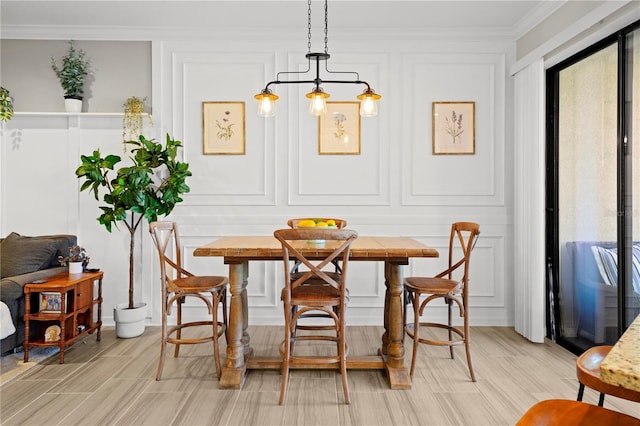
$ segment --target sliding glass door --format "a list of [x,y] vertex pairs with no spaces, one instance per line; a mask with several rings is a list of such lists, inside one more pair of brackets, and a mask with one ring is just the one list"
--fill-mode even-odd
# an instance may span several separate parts
[[630,27],[548,70],[547,75],[547,117],[548,121],[547,146],[547,256],[549,268],[548,281],[548,336],[577,353],[596,344],[612,344],[640,311],[640,190],[633,191],[634,184],[640,189],[640,148],[633,150],[633,135],[639,132],[640,53],[638,49],[640,34],[637,28]]

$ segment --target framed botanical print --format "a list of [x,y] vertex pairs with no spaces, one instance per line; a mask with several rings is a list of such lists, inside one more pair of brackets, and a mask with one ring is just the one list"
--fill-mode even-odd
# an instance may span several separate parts
[[339,155],[343,154],[352,155],[360,155],[360,120],[359,107],[360,103],[356,101],[350,102],[333,102],[329,101],[327,104],[327,112],[318,118],[318,153],[322,155]]
[[448,102],[432,102],[432,153],[435,155],[470,155],[475,154],[475,102],[471,101],[456,102],[455,100]]
[[244,155],[246,142],[245,127],[245,102],[202,102],[203,132],[203,154],[208,155]]

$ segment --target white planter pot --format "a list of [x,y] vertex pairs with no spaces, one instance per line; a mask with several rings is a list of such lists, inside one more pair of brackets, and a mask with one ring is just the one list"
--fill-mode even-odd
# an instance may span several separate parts
[[69,262],[69,273],[72,274],[79,274],[83,272],[83,267],[82,262]]
[[145,327],[145,321],[147,312],[146,303],[135,303],[133,309],[128,309],[128,303],[124,303],[115,306],[113,312],[116,325],[116,336],[120,338],[130,338],[139,336],[144,333]]
[[65,96],[65,111],[67,112],[78,113],[82,111],[82,99],[70,98],[66,98]]

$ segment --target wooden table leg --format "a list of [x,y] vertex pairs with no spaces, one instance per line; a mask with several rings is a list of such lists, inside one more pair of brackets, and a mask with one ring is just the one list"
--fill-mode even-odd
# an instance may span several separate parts
[[407,262],[387,261],[385,264],[385,283],[386,287],[385,302],[385,311],[384,315],[385,323],[385,332],[382,338],[383,344],[381,351],[385,359],[385,368],[392,389],[411,389],[411,379],[408,370],[404,365],[404,336],[403,315],[404,311],[403,300],[403,288],[402,265]]
[[250,341],[247,329],[248,316],[247,307],[247,296],[246,291],[248,272],[248,261],[237,262],[229,263],[229,287],[231,295],[229,314],[229,329],[228,338],[229,340],[226,351],[226,361],[222,373],[220,381],[220,388],[229,389],[240,389],[243,384],[246,372],[246,367],[245,358],[251,354]]

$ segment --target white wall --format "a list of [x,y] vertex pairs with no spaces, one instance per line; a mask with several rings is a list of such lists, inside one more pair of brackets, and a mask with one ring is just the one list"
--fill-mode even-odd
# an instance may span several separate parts
[[[253,96],[278,72],[306,67],[300,41],[291,36],[269,35],[250,40],[232,35],[209,40],[156,39],[152,48],[152,95],[155,127],[148,134],[162,140],[167,132],[184,142],[184,157],[195,175],[189,181],[192,191],[170,217],[180,223],[187,268],[202,274],[227,274],[221,259],[192,257],[193,249],[223,235],[268,235],[292,217],[325,215],[345,218],[362,235],[407,235],[441,250],[443,258],[414,261],[405,269],[405,274],[431,274],[444,267],[450,222],[458,220],[479,221],[482,233],[473,255],[470,317],[474,325],[513,325],[512,164],[512,82],[506,71],[513,62],[513,42],[430,38],[421,33],[385,38],[383,33],[367,41],[340,35],[332,37],[330,68],[338,70],[355,70],[383,96],[377,117],[362,120],[362,154],[355,156],[317,156],[317,121],[307,113],[303,98],[308,86],[279,87],[278,116],[267,120],[256,116]],[[29,235],[63,232],[75,233],[92,256],[91,264],[104,269],[104,323],[111,323],[111,306],[126,299],[127,261],[127,232],[108,234],[95,220],[100,211],[89,193],[79,193],[74,173],[81,155],[99,147],[103,153],[121,154],[121,117],[111,115],[19,114],[2,128],[2,184],[1,235],[14,231]],[[237,156],[202,156],[201,102],[206,101],[246,101],[247,155]],[[476,155],[466,156],[432,156],[431,151],[431,101],[457,101],[476,102]],[[384,289],[382,266],[376,263],[357,263],[352,270],[350,321],[354,323],[381,324]],[[283,323],[279,301],[280,275],[276,263],[255,263],[250,266],[249,288],[250,323]],[[158,281],[154,255],[145,225],[138,261],[138,297],[150,305],[149,323],[159,324]],[[362,89],[357,85],[325,86],[335,100],[353,100]]]

